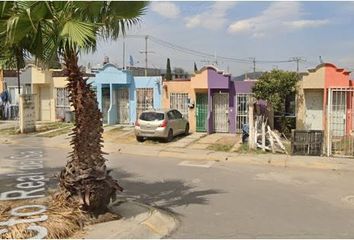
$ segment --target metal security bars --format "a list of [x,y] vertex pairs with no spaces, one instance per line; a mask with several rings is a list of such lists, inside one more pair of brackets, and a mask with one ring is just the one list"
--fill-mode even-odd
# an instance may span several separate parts
[[327,156],[354,156],[354,134],[353,130],[354,126],[354,113],[353,108],[354,104],[354,88],[329,88],[328,91],[327,120]]
[[229,94],[227,93],[215,93],[213,96],[213,115],[214,131],[217,132],[228,132],[229,130],[229,116],[228,118],[229,110],[228,108],[229,104]]
[[136,111],[137,113],[136,118],[138,119],[141,113],[146,110],[153,109],[153,88],[140,88],[136,90],[137,98],[137,106]]
[[236,104],[237,108],[236,123],[236,131],[237,133],[241,133],[242,131],[242,126],[249,123],[248,109],[248,105],[251,95],[252,94],[236,94]]
[[64,119],[66,110],[67,111],[70,111],[69,92],[67,88],[56,88],[56,119]]
[[173,108],[179,110],[187,120],[188,118],[188,93],[170,93],[170,108]]
[[321,156],[322,154],[323,142],[324,140],[323,135],[323,131],[319,130],[292,130],[291,150],[291,154],[294,155],[300,155]]

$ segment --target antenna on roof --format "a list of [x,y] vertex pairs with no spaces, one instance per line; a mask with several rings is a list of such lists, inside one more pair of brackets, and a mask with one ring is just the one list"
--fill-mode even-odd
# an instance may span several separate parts
[[321,64],[323,64],[323,61],[321,56],[319,56],[320,65]]

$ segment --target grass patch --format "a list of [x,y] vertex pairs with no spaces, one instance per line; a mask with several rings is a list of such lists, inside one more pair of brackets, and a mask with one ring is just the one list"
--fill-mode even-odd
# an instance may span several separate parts
[[247,143],[245,144],[241,144],[240,147],[234,152],[241,153],[250,153],[261,154],[265,154],[268,152],[266,151],[261,151],[263,150],[258,148],[256,149],[249,149],[249,147]]
[[10,127],[12,128],[8,128],[2,129],[0,131],[0,135],[15,135],[19,134],[19,129],[14,127]]
[[72,125],[71,127],[67,127],[61,128],[55,131],[53,131],[46,133],[40,135],[40,137],[46,137],[50,138],[61,135],[70,133],[72,128]]
[[220,151],[224,152],[228,152],[232,149],[233,145],[231,144],[224,144],[214,143],[216,144],[212,144],[207,147],[208,150]]
[[73,125],[72,123],[58,122],[51,122],[42,124],[36,126],[36,133],[39,133],[49,131],[51,130],[64,128],[68,127],[72,127]]

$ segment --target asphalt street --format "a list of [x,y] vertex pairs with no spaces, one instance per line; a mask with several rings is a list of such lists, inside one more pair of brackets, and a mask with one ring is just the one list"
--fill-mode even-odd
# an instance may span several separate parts
[[[175,238],[354,238],[354,173],[344,171],[318,170],[287,168],[239,164],[226,161],[188,161],[177,159],[145,157],[114,153],[107,156],[107,165],[113,169],[113,175],[125,189],[121,196],[132,199],[168,210],[176,214],[181,223],[179,227],[170,237]],[[0,174],[1,192],[8,191],[13,186],[15,179],[7,175],[16,172],[17,163],[11,160],[10,156],[24,149],[42,149],[44,170],[48,179],[47,187],[55,187],[57,182],[55,176],[65,164],[67,153],[64,149],[43,147],[43,139],[33,137],[24,140],[23,144],[0,144]]]

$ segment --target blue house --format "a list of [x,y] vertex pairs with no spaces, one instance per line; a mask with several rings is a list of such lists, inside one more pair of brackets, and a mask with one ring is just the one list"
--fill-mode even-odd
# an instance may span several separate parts
[[96,91],[99,108],[103,114],[103,122],[110,125],[115,124],[133,124],[142,111],[150,109],[157,109],[161,107],[161,86],[162,78],[159,76],[139,77],[135,77],[127,70],[118,69],[114,64],[105,64],[104,67],[97,72],[95,77],[88,80]]

